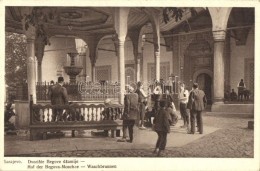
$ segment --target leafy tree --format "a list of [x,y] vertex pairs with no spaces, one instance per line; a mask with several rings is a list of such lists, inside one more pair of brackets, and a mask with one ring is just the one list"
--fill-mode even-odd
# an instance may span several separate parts
[[177,7],[167,7],[163,9],[163,18],[165,23],[168,23],[172,17],[173,18],[174,18],[176,22],[182,19],[183,15],[183,13],[187,10],[189,10],[190,11],[192,16],[197,16],[198,14],[194,7],[187,8]]
[[[163,9],[163,19],[164,23],[168,24],[167,23],[171,20],[174,19],[177,23],[180,20],[182,20],[183,14],[186,12],[184,11],[188,11],[190,12],[192,17],[197,16],[198,14],[195,8],[191,7],[190,8],[176,7],[167,7]],[[190,29],[190,25],[188,21],[189,20],[185,20],[183,23],[183,28],[185,32],[186,32],[190,31],[191,27]]]
[[5,49],[5,81],[7,86],[8,84],[9,89],[15,89],[17,84],[20,83],[25,82],[27,78],[27,69],[26,58],[27,54],[26,47],[26,39],[25,35],[18,34],[14,33],[9,33],[7,32],[5,36],[5,40],[6,44]]

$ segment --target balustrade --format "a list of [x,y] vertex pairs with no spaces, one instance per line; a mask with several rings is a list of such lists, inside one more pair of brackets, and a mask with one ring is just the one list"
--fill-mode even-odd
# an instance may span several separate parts
[[97,105],[93,104],[88,105],[84,104],[79,104],[75,103],[66,105],[51,105],[49,104],[45,105],[37,104],[33,104],[32,99],[30,102],[30,140],[38,139],[38,135],[42,135],[42,138],[46,139],[47,132],[53,132],[63,130],[72,130],[72,136],[75,136],[75,130],[84,130],[91,129],[104,130],[108,131],[109,130],[114,131],[122,128],[122,116],[124,108],[123,105],[116,104],[105,106],[107,105],[101,104]]

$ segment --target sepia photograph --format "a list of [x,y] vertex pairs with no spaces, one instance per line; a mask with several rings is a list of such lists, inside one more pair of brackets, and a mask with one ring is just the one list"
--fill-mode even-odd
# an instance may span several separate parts
[[[92,170],[123,170],[121,166],[114,162],[88,163],[88,159],[127,159],[137,161],[134,159],[145,159],[156,162],[160,159],[168,162],[178,159],[243,159],[254,160],[259,149],[255,145],[255,139],[260,137],[254,126],[256,90],[255,81],[256,20],[257,8],[253,6],[218,7],[193,5],[174,6],[174,3],[166,3],[155,6],[105,6],[79,5],[27,5],[21,4],[3,5],[4,31],[3,35],[4,64],[2,85],[4,102],[3,155],[3,163],[6,171],[11,164],[22,164],[24,170]],[[154,167],[153,170],[170,170],[168,169]],[[129,170],[134,169],[129,167],[124,169]]]

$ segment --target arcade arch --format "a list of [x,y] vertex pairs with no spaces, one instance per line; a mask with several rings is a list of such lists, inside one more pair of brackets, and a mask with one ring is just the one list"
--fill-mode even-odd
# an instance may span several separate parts
[[184,65],[183,78],[184,82],[188,83],[191,81],[189,80],[196,81],[197,75],[204,72],[208,74],[208,75],[212,77],[213,69],[213,51],[211,47],[209,42],[204,39],[200,34],[197,34],[187,48],[184,54],[184,60],[183,67]]
[[[65,72],[63,68],[65,66],[69,66],[70,64],[70,59],[67,55],[67,53],[72,52],[78,52],[79,54],[77,58],[76,59],[76,65],[82,65],[83,68],[85,68],[86,62],[86,57],[88,57],[88,52],[87,48],[86,48],[83,53],[83,47],[88,47],[86,43],[83,39],[77,37],[71,36],[62,36],[54,35],[50,38],[51,44],[46,46],[45,45],[43,60],[42,58],[42,63],[41,68],[38,68],[38,70],[41,69],[43,74],[42,75],[42,80],[48,81],[52,80],[56,81],[58,75],[59,76],[63,76],[66,82],[70,81],[69,80],[69,77]],[[86,76],[86,71],[83,69],[77,78],[77,81],[83,81],[85,76]],[[83,45],[79,45],[79,43],[81,44]]]

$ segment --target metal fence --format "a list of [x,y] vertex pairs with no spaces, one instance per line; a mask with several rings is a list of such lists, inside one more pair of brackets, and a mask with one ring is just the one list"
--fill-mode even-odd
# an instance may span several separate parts
[[[67,89],[68,97],[69,101],[99,101],[103,100],[107,98],[114,99],[118,99],[120,94],[120,90],[119,85],[115,84],[99,83],[84,83],[79,83],[74,84],[66,83],[63,86]],[[37,100],[41,100],[44,101],[49,100],[49,93],[51,85],[49,82],[37,82],[36,85],[36,92]],[[28,100],[28,85],[27,83],[23,83],[18,85],[17,84],[16,99],[19,100]]]
[[[79,82],[74,84],[68,83],[63,83],[65,84],[63,86],[67,89],[69,102],[70,101],[102,101],[108,98],[114,100],[115,100],[119,99],[120,95],[120,83],[97,82],[94,83],[92,82]],[[48,82],[37,82],[36,85],[36,92],[37,100],[45,101],[50,99],[48,93],[49,95],[49,91],[51,84]],[[28,100],[28,87],[27,83],[23,83],[18,85],[17,84],[16,99],[19,100]],[[168,90],[170,94],[177,94],[176,90],[179,89],[172,85],[166,84],[161,83],[160,85],[162,94],[166,93],[166,90]],[[145,91],[153,91],[156,86],[155,84],[150,84],[145,87]],[[125,89],[127,93],[128,86],[127,88],[127,85]]]

